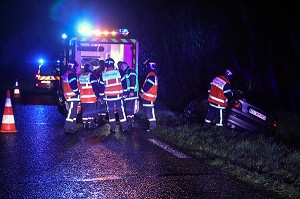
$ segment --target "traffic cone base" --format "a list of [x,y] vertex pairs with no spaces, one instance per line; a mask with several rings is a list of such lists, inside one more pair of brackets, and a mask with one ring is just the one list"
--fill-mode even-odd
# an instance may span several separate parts
[[11,102],[9,90],[8,89],[5,104],[4,111],[3,115],[1,128],[0,132],[3,133],[13,133],[17,132],[17,130],[15,126],[14,116],[13,114],[13,110]]

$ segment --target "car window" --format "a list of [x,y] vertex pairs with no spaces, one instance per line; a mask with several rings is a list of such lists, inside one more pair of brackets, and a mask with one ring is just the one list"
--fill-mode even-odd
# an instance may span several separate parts
[[43,76],[53,76],[60,75],[60,67],[57,65],[42,65],[40,69],[40,75]]

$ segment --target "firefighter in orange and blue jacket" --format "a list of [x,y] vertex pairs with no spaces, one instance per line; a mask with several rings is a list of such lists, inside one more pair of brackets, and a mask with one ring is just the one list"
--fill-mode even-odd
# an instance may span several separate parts
[[78,66],[79,66],[77,62],[74,60],[70,60],[68,64],[68,68],[66,72],[63,74],[62,79],[62,85],[64,96],[68,105],[68,112],[66,117],[65,122],[64,128],[66,133],[73,133],[77,131],[76,126],[76,122],[78,106],[80,101],[80,93],[77,82],[77,76],[76,71]]
[[208,100],[209,104],[208,111],[205,117],[205,120],[201,128],[202,129],[208,129],[211,125],[214,118],[217,118],[216,126],[223,126],[224,115],[225,113],[224,112],[228,104],[228,99],[232,97],[233,93],[231,89],[230,81],[232,76],[232,70],[228,69],[225,71],[225,75],[219,76],[213,79],[213,81],[209,84],[208,91]]
[[152,61],[153,60],[149,60],[145,63],[147,63],[147,67],[148,73],[146,78],[141,89],[140,96],[142,99],[142,103],[145,108],[148,119],[149,125],[147,132],[151,132],[152,130],[156,128],[156,119],[154,106],[154,102],[155,102],[157,98],[158,84],[158,77],[156,73],[156,69],[157,65],[156,62]]
[[111,58],[109,58],[105,60],[105,64],[106,68],[100,77],[100,100],[105,100],[109,117],[110,130],[111,134],[116,132],[116,127],[115,108],[117,112],[119,117],[119,121],[123,132],[128,132],[128,127],[126,119],[122,97],[123,97],[123,93],[127,88],[126,82],[125,78],[123,78],[118,69],[115,68],[115,61]]
[[127,85],[127,90],[125,90],[125,96],[124,100],[126,117],[129,129],[130,127],[130,130],[133,126],[134,121],[135,107],[136,101],[139,97],[138,95],[139,87],[138,83],[137,74],[135,70],[133,68],[129,67],[127,63],[125,62],[121,62],[120,67],[119,65],[120,73],[124,73],[124,78],[126,79]]
[[96,101],[98,100],[99,96],[99,83],[96,76],[93,71],[93,66],[90,64],[86,64],[84,67],[84,73],[81,74],[78,79],[79,83],[80,95],[81,103],[82,115],[83,127],[86,129],[93,129],[97,127],[98,126],[95,122],[94,120],[94,116],[96,111]]

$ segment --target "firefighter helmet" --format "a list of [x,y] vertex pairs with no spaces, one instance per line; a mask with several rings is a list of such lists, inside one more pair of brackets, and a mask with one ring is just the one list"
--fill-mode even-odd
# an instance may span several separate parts
[[146,65],[148,70],[152,71],[156,71],[157,69],[157,64],[154,60],[150,59],[149,59],[144,62]]
[[231,79],[233,74],[233,70],[231,69],[226,69],[225,72],[225,76],[229,81]]
[[69,69],[70,69],[74,71],[76,71],[78,66],[79,66],[79,65],[76,60],[70,60],[68,64]]
[[109,67],[113,66],[114,68],[115,61],[111,58],[109,58],[105,60],[105,66],[108,67]]

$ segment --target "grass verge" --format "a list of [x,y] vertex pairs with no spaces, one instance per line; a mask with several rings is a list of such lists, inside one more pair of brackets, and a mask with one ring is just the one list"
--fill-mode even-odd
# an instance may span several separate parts
[[[273,191],[285,198],[300,198],[300,177],[299,173],[300,165],[300,152],[299,148],[292,147],[281,142],[277,139],[280,135],[269,137],[265,135],[231,130],[226,128],[214,127],[205,131],[200,130],[201,124],[181,124],[179,117],[168,111],[161,111],[157,110],[157,119],[158,127],[153,131],[153,135],[159,139],[184,152],[197,159],[204,160],[212,165],[220,167],[232,175],[243,181],[268,190]],[[285,122],[292,120],[282,116],[280,122],[288,126],[292,126]],[[146,124],[146,117],[140,117]],[[278,132],[284,132],[283,125]]]

